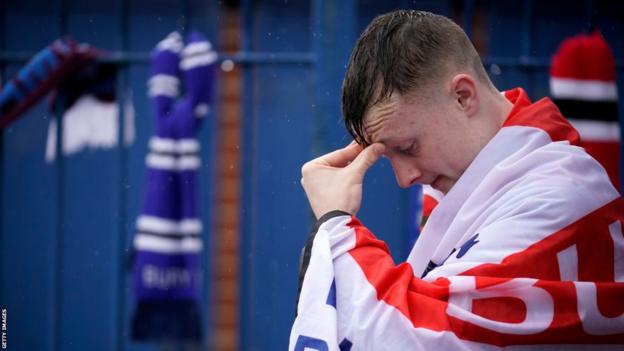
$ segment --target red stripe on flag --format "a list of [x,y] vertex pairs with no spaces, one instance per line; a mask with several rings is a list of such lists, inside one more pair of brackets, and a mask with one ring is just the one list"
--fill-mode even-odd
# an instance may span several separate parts
[[[540,344],[613,343],[624,343],[624,333],[607,335],[591,335],[586,332],[579,316],[579,307],[586,313],[591,308],[584,305],[578,306],[575,282],[560,281],[557,253],[573,245],[577,247],[579,267],[579,281],[596,282],[596,298],[599,313],[606,318],[618,317],[624,313],[624,283],[614,283],[614,245],[607,227],[615,221],[622,223],[624,215],[624,201],[620,198],[520,252],[511,255],[498,264],[484,264],[464,272],[465,279],[474,279],[474,292],[476,297],[487,288],[494,289],[503,284],[517,281],[529,291],[547,294],[552,312],[552,316],[533,305],[532,313],[553,320],[544,320],[547,327],[531,334],[523,335],[506,333],[487,328],[473,320],[480,316],[504,324],[524,322],[529,312],[523,297],[491,296],[484,298],[474,298],[471,302],[470,321],[448,315],[448,303],[455,279],[440,278],[433,282],[427,282],[415,277],[409,264],[394,265],[385,243],[377,239],[354,217],[348,225],[355,230],[356,246],[350,253],[376,291],[378,300],[396,308],[417,328],[424,328],[436,331],[451,331],[460,338],[499,346]],[[530,278],[542,279],[534,282]]]
[[588,153],[598,161],[599,161],[606,170],[611,181],[617,189],[621,189],[619,177],[620,143],[618,142],[596,141],[585,138],[583,138],[580,145],[585,148]]
[[367,279],[375,289],[377,293],[377,299],[395,307],[415,325],[437,331],[450,330],[450,325],[445,313],[449,291],[448,287],[449,281],[445,279],[439,279],[432,283],[425,282],[419,279],[414,279],[413,269],[407,262],[395,266],[385,243],[375,238],[356,218],[352,218],[348,226],[354,229],[356,237],[356,249],[349,252],[361,268]]
[[[531,105],[531,102],[522,88],[505,91],[505,97],[514,105],[502,127],[517,126],[522,126],[538,128],[545,131],[553,141],[562,141],[567,140],[573,145],[579,145],[580,138],[579,134],[565,118],[561,114],[559,110],[553,102],[548,98],[543,98]],[[531,108],[527,108],[530,104]]]

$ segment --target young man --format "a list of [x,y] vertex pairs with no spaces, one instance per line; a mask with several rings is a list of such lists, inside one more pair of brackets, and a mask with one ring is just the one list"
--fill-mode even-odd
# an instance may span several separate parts
[[[622,233],[624,202],[601,166],[578,146],[579,136],[548,98],[532,103],[521,88],[499,93],[484,72],[479,56],[461,28],[445,17],[419,11],[397,11],[375,18],[359,39],[351,57],[343,87],[343,116],[355,143],[304,164],[301,181],[318,222],[303,252],[297,313],[290,337],[290,350],[425,350],[492,349],[514,345],[594,349],[597,343],[609,348],[624,345],[624,240]],[[364,173],[382,154],[390,160],[401,188],[424,183],[445,194],[431,215],[406,264],[395,266],[387,249],[355,216],[360,206]]]

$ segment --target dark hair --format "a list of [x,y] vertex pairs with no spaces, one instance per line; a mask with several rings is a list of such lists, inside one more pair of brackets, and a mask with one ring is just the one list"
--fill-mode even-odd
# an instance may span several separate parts
[[370,107],[385,100],[395,91],[401,94],[411,92],[425,85],[436,77],[440,77],[450,67],[472,67],[481,80],[489,81],[478,54],[462,29],[448,18],[428,12],[409,10],[400,10],[376,17],[360,36],[351,55],[342,87],[342,111],[345,124],[349,132],[358,143],[365,145],[369,144],[364,131],[364,115]]

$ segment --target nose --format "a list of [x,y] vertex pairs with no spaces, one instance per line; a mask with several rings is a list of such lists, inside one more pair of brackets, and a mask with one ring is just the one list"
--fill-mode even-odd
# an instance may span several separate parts
[[398,185],[402,188],[407,188],[415,184],[418,180],[421,177],[422,173],[418,167],[412,162],[407,159],[398,157],[389,157]]

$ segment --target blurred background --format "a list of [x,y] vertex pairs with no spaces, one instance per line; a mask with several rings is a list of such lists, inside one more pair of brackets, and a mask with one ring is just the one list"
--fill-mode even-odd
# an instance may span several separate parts
[[[50,125],[66,112],[42,99],[0,131],[0,306],[6,310],[8,350],[286,350],[291,324],[294,318],[299,254],[314,221],[299,183],[301,166],[310,159],[351,142],[340,120],[340,87],[350,52],[361,31],[376,15],[401,8],[426,10],[449,16],[465,29],[484,59],[489,74],[500,91],[522,85],[533,100],[549,95],[549,68],[552,55],[565,37],[599,29],[613,50],[620,84],[624,78],[624,1],[458,1],[286,0],[226,1],[174,0],[1,0],[0,5],[0,76],[3,87],[38,52],[56,39],[68,35],[78,42],[87,43],[109,53],[95,60],[113,65],[116,92],[113,124],[82,126],[108,133],[108,142],[87,142],[67,153],[57,149],[71,125],[56,129]],[[149,52],[171,31],[184,33],[196,28],[208,38],[218,54],[213,102],[200,132],[199,200],[203,225],[199,301],[202,336],[199,341],[137,341],[132,338],[131,321],[136,301],[131,288],[132,243],[145,192],[145,158],[156,121],[145,86],[150,75]],[[397,262],[405,259],[417,234],[420,189],[399,190],[388,162],[382,159],[366,177],[363,204],[359,217],[376,235],[387,242]]]

